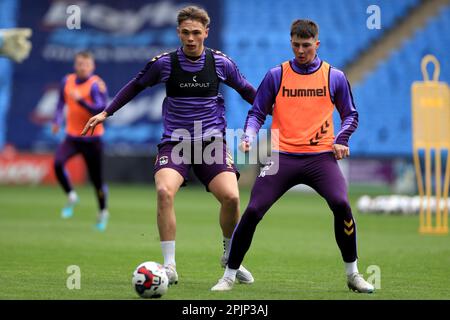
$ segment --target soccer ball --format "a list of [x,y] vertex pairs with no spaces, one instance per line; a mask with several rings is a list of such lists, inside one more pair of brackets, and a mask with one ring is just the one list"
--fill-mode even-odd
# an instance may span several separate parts
[[139,265],[135,270],[133,274],[132,280],[132,284],[136,292],[140,297],[145,298],[159,298],[167,292],[169,283],[167,275],[162,265],[156,262],[149,261],[151,262],[145,262]]
[[372,200],[369,195],[364,195],[360,197],[357,202],[357,208],[359,212],[363,213],[367,213],[371,211],[373,204],[372,205]]

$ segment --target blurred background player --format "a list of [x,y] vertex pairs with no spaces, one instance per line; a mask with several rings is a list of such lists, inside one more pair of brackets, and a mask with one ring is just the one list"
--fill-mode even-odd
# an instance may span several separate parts
[[73,214],[74,207],[78,201],[78,197],[64,168],[67,161],[77,154],[81,154],[85,161],[91,181],[95,188],[95,193],[98,201],[99,211],[97,218],[96,228],[102,231],[106,229],[109,213],[107,209],[107,188],[103,181],[102,168],[103,147],[101,137],[104,131],[103,125],[99,125],[93,132],[91,136],[83,137],[81,133],[86,122],[94,115],[99,113],[106,107],[107,99],[107,90],[105,84],[101,78],[93,73],[95,68],[94,56],[89,52],[83,51],[75,54],[74,69],[75,73],[68,74],[62,81],[59,99],[53,123],[52,130],[54,134],[58,133],[64,117],[64,105],[67,105],[66,120],[66,135],[64,141],[58,146],[55,156],[54,168],[58,180],[68,197],[67,203],[61,211],[62,218],[70,218]]
[[[295,20],[291,27],[291,45],[295,58],[271,69],[266,75],[260,86],[252,108],[249,112],[245,125],[245,132],[241,146],[244,151],[249,151],[251,145],[268,114],[273,115],[272,128],[272,149],[278,156],[271,159],[256,179],[248,206],[232,237],[232,248],[224,276],[211,290],[216,291],[231,290],[236,276],[236,271],[250,246],[257,225],[269,209],[286,191],[299,184],[308,185],[318,192],[327,202],[334,215],[334,223],[335,237],[344,261],[348,287],[356,292],[373,293],[374,287],[363,279],[358,272],[357,263],[356,225],[352,215],[347,193],[347,184],[336,161],[350,156],[348,141],[358,124],[358,115],[353,101],[350,86],[343,72],[332,67],[317,56],[319,30],[315,22],[308,20]],[[335,104],[342,121],[340,131],[334,136],[332,116]]]
[[[198,178],[220,203],[220,225],[222,229],[224,250],[221,262],[223,268],[227,261],[230,247],[229,243],[234,229],[239,219],[239,194],[237,181],[238,173],[224,141],[226,125],[224,100],[218,89],[221,81],[237,91],[245,101],[252,104],[255,96],[255,89],[240,73],[236,65],[223,54],[205,47],[204,42],[208,35],[210,19],[205,10],[194,6],[190,6],[181,10],[178,15],[178,35],[182,43],[182,47],[170,53],[163,54],[152,59],[143,70],[120,91],[105,111],[89,120],[83,132],[87,133],[127,103],[143,90],[162,82],[166,85],[166,97],[163,103],[164,132],[161,142],[158,146],[158,153],[154,169],[154,173],[157,193],[157,220],[165,266],[171,283],[177,283],[178,277],[176,270],[175,253],[176,220],[174,208],[174,198],[180,187],[185,184],[191,167]],[[189,133],[189,137],[184,137],[193,146],[193,141],[200,142],[202,155],[214,131],[216,139],[214,143],[219,143],[222,151],[221,161],[210,164],[203,162],[196,164],[186,163],[176,164],[172,156],[172,151],[177,143],[170,139],[175,130],[184,130]],[[237,279],[242,283],[253,283],[252,274],[242,266],[238,266]],[[200,136],[195,136],[194,122],[200,123],[203,129]]]
[[28,28],[12,28],[10,29],[0,29],[0,55],[8,57],[16,62],[20,63],[28,57],[32,47],[32,45],[28,38],[32,35],[32,30]]

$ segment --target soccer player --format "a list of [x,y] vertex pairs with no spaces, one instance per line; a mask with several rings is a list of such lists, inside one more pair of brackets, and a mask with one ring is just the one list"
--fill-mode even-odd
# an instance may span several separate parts
[[59,130],[64,118],[64,105],[67,105],[66,120],[66,135],[64,140],[58,147],[55,155],[54,168],[57,179],[69,198],[61,213],[62,217],[66,219],[72,217],[75,205],[78,201],[78,197],[64,169],[66,162],[75,155],[81,153],[86,163],[91,181],[94,186],[99,208],[97,218],[96,227],[100,232],[106,229],[109,213],[107,207],[107,186],[103,183],[102,168],[102,161],[103,147],[101,137],[104,131],[103,125],[99,125],[93,132],[92,136],[84,137],[81,133],[86,122],[94,115],[99,113],[106,107],[107,99],[107,90],[105,84],[101,78],[93,73],[95,68],[94,56],[90,52],[82,51],[75,55],[74,72],[65,76],[62,81],[59,98],[52,127],[52,131],[55,135]]
[[[358,272],[357,263],[356,226],[348,199],[346,182],[336,161],[350,156],[348,140],[357,127],[358,115],[352,97],[350,86],[343,72],[331,66],[316,55],[319,44],[317,24],[309,20],[295,20],[291,26],[291,45],[295,58],[269,70],[259,87],[253,106],[248,114],[240,147],[244,151],[248,151],[267,115],[272,114],[272,149],[276,154],[262,170],[254,184],[248,206],[232,236],[232,247],[224,275],[211,290],[216,291],[231,290],[235,281],[236,270],[241,263],[250,246],[257,225],[267,211],[284,193],[297,184],[309,185],[319,193],[327,202],[334,215],[334,223],[335,237],[343,259],[347,276],[348,287],[354,291],[368,293],[373,292],[373,286],[365,281]],[[332,115],[335,104],[342,121],[340,131],[334,136]]]
[[[186,184],[191,167],[207,190],[211,192],[220,203],[220,225],[222,230],[224,251],[221,261],[222,267],[227,263],[230,246],[230,238],[239,219],[239,195],[237,181],[238,173],[224,140],[226,125],[224,99],[218,90],[220,81],[237,91],[245,101],[252,104],[256,93],[255,89],[240,73],[235,63],[222,53],[205,47],[204,42],[208,36],[210,19],[205,9],[194,6],[188,6],[179,11],[177,18],[178,25],[177,32],[182,45],[177,50],[154,57],[137,76],[128,83],[117,95],[105,111],[90,119],[83,132],[84,135],[131,100],[144,89],[165,82],[166,90],[166,97],[163,103],[163,121],[164,129],[154,169],[154,173],[157,196],[157,221],[165,267],[171,285],[178,282],[178,275],[176,269],[175,250],[176,220],[174,208],[174,198],[180,187]],[[238,266],[236,276],[241,283],[253,283],[252,274],[242,266]],[[218,161],[205,161],[202,155],[212,149],[216,150]],[[182,162],[177,159],[179,143],[177,137],[181,131],[184,145]],[[200,153],[201,161],[192,161]]]

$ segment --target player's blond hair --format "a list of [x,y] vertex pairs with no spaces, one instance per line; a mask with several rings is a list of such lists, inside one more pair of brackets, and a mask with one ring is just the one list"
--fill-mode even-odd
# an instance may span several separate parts
[[75,60],[78,57],[89,59],[91,59],[93,62],[95,59],[94,54],[92,52],[85,50],[81,51],[80,51],[75,54]]
[[210,23],[210,18],[208,14],[204,9],[197,6],[187,6],[179,11],[177,18],[178,25],[179,25],[184,21],[189,20],[193,20],[201,22],[206,28],[208,28]]

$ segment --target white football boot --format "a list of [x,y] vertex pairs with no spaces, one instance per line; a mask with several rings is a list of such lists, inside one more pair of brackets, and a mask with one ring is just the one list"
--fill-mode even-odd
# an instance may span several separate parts
[[95,226],[96,229],[103,232],[104,231],[106,230],[108,222],[109,216],[109,211],[106,209],[102,209],[97,216],[97,220]]
[[176,284],[178,283],[178,274],[177,274],[175,266],[171,264],[164,266],[164,269],[167,275],[169,281],[169,285]]
[[68,219],[72,217],[74,213],[74,208],[77,204],[79,201],[79,200],[78,196],[75,191],[71,191],[70,193],[69,191],[67,202],[66,204],[61,211],[61,217],[64,219]]
[[349,289],[359,293],[373,293],[374,291],[374,286],[369,283],[365,281],[361,274],[360,274],[356,272],[349,275],[347,277],[347,285]]
[[[242,265],[241,264],[238,270],[237,269],[236,278],[239,283],[246,284],[252,284],[254,281],[254,279],[250,271],[249,271]],[[222,256],[221,260],[221,264],[222,268],[225,268],[227,264],[227,260],[229,260],[224,256]]]
[[227,277],[222,277],[224,278],[219,279],[218,283],[210,289],[212,290],[210,291],[228,291],[232,290],[234,283],[235,282],[231,279]]

